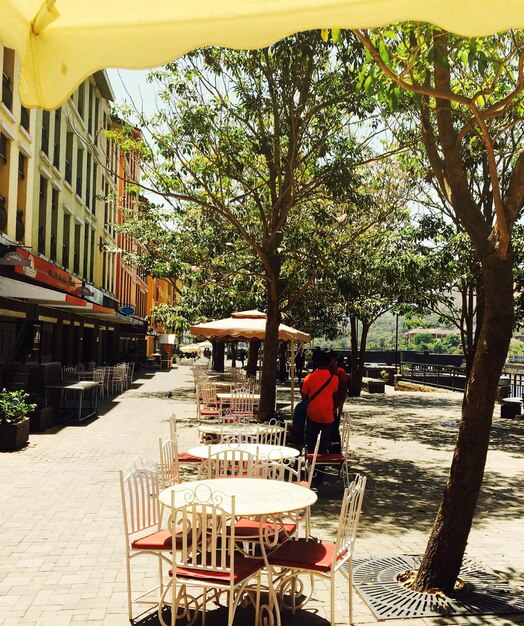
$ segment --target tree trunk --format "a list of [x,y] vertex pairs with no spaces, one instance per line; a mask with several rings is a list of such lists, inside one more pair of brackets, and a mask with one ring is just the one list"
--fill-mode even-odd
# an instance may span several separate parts
[[257,372],[259,349],[260,351],[261,341],[257,339],[251,339],[249,342],[249,350],[247,363],[246,368],[246,375],[252,377],[256,377]]
[[212,367],[213,371],[220,372],[224,372],[225,345],[223,341],[212,339],[213,351],[213,356]]
[[513,291],[512,260],[499,260],[492,255],[483,260],[483,278],[485,298],[482,325],[471,372],[465,392],[460,426],[449,477],[422,562],[415,581],[415,588],[420,591],[440,589],[447,593],[451,592],[460,570],[482,481],[499,378],[504,364],[512,332],[513,316]]
[[282,340],[279,345],[279,365],[278,380],[281,382],[285,382],[287,379],[287,358],[288,344]]
[[260,421],[266,421],[270,419],[274,416],[276,400],[276,390],[277,368],[278,346],[279,341],[278,337],[280,321],[280,308],[278,288],[279,272],[279,259],[275,257],[272,261],[274,271],[272,276],[268,277],[267,281],[268,285],[267,292],[267,312],[266,327],[264,343],[264,351],[261,380],[259,414]]
[[361,393],[362,380],[362,376],[359,376],[359,370],[360,366],[359,359],[359,349],[357,321],[355,317],[351,316],[350,319],[351,334],[350,338],[351,338],[350,382],[349,397],[359,397]]

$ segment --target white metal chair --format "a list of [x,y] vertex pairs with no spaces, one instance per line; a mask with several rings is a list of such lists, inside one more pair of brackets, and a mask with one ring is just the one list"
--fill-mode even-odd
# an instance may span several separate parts
[[130,388],[132,385],[134,374],[135,366],[135,362],[132,362],[128,363],[128,387]]
[[245,388],[239,388],[232,390],[228,412],[231,416],[235,416],[236,418],[245,417],[253,420],[255,416],[255,403],[254,392]]
[[232,447],[213,454],[209,454],[207,459],[204,459],[199,469],[198,479],[208,479],[230,477],[255,477],[254,470],[256,459],[256,455],[248,451],[238,448]]
[[217,395],[216,385],[208,382],[202,382],[197,385],[197,413],[199,420],[203,417],[208,418],[219,417],[220,413],[219,405]]
[[160,437],[159,441],[160,461],[160,482],[161,488],[166,488],[180,482],[179,465],[177,439],[171,439],[164,441]]
[[[338,473],[343,479],[345,488],[348,486],[349,474],[348,463],[350,439],[350,434],[351,420],[349,412],[344,412],[341,422],[341,452],[337,453],[318,453],[316,459],[316,468],[324,471],[329,467],[335,467]],[[306,456],[308,463],[311,465],[313,454],[308,452]]]
[[125,367],[118,365],[113,368],[110,384],[111,384],[111,393],[114,394],[116,390],[123,394],[127,385],[127,375]]
[[178,437],[176,415],[174,411],[169,418],[170,424],[170,439],[176,442],[177,448],[177,456],[179,465],[182,463],[201,463],[203,459],[194,456],[185,451],[180,451],[178,448]]
[[287,423],[286,421],[282,427],[276,420],[272,419],[268,421],[268,426],[267,430],[259,435],[259,443],[263,444],[278,445],[282,446],[286,444],[287,430]]
[[[309,594],[301,597],[300,604],[296,603],[297,596],[296,589],[301,586],[297,579],[302,573],[330,580],[330,620],[331,626],[335,625],[335,593],[336,575],[339,571],[345,575],[349,582],[349,622],[353,623],[352,606],[352,561],[357,530],[366,483],[366,477],[357,475],[352,483],[345,489],[335,542],[318,541],[306,539],[287,541],[269,556],[269,565],[280,572],[275,572],[275,582],[280,601],[284,608],[290,608],[294,614],[296,608],[304,605],[313,593],[313,585]],[[342,566],[347,564],[347,571]]]
[[105,396],[105,380],[106,374],[105,370],[100,368],[95,368],[92,373],[92,379],[94,382],[98,382],[99,386],[100,397],[103,399]]
[[[202,623],[204,623],[208,592],[214,593],[215,600],[223,591],[227,594],[228,614],[227,626],[232,626],[237,606],[248,589],[255,590],[255,623],[257,623],[260,603],[260,579],[263,560],[259,558],[251,558],[236,551],[235,520],[235,499],[206,488],[196,492],[188,491],[184,506],[176,508],[173,494],[170,524],[175,534],[180,527],[188,531],[181,535],[180,545],[172,551],[172,575],[170,584],[164,591],[158,609],[158,617],[161,624],[167,626],[163,616],[163,608],[170,590],[171,618],[171,626],[175,626],[178,618],[185,617],[189,624],[194,624],[202,608]],[[251,585],[252,581],[256,581],[256,586]]]
[[64,366],[66,367],[62,367],[62,378],[65,382],[66,381],[78,380],[78,373],[75,367],[69,366]]
[[[129,619],[133,619],[133,603],[157,604],[159,598],[146,600],[154,591],[159,590],[161,595],[163,586],[162,577],[162,561],[170,562],[169,556],[172,546],[172,530],[161,528],[161,510],[158,498],[159,492],[158,467],[148,468],[130,465],[128,470],[120,470],[120,481],[126,548],[126,567]],[[158,561],[159,585],[134,597],[132,591],[131,561],[137,557],[146,555],[156,557]]]

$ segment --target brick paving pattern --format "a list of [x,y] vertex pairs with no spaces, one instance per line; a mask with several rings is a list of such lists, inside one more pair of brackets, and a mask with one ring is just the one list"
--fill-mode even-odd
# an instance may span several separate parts
[[[180,425],[181,449],[197,442],[196,417],[191,370],[185,365],[168,372],[138,373],[132,389],[101,405],[99,419],[81,425],[57,426],[43,434],[31,434],[29,447],[15,453],[0,453],[0,625],[5,626],[32,625],[66,626],[76,624],[123,626],[128,622],[121,505],[117,472],[136,456],[158,460],[158,437],[169,438],[169,415],[176,410]],[[413,393],[364,394],[361,398],[347,401],[352,415],[352,467],[367,474],[368,484],[357,541],[356,558],[397,554],[419,554],[423,552],[449,466],[460,413],[461,395],[449,393]],[[523,421],[495,419],[485,478],[467,553],[516,583],[522,585],[524,566],[522,479],[524,474]],[[314,535],[323,538],[334,537],[342,487],[332,476],[321,487],[312,518]],[[282,626],[328,626],[329,594],[326,585],[317,584],[313,600],[294,616],[283,614]],[[387,626],[407,625],[490,624],[497,626],[524,623],[524,614],[503,617],[483,616],[384,621]],[[348,624],[347,584],[341,576],[336,598],[336,624]],[[377,624],[367,606],[354,594],[354,623]],[[142,568],[134,564],[141,585],[154,582],[156,564],[144,558]],[[239,611],[235,624],[253,624],[253,614],[248,609]],[[222,609],[209,613],[208,625],[225,623]],[[158,624],[155,615],[138,620],[138,624]]]

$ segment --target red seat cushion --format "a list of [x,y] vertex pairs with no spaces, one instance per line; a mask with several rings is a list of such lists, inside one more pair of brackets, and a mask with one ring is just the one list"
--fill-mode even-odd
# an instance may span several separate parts
[[309,488],[308,481],[301,481],[297,483],[300,487],[301,486],[307,488]]
[[[223,584],[230,581],[230,572],[220,571],[208,570],[189,567],[187,566],[177,566],[176,573],[178,578],[190,578],[200,580],[209,584],[215,582]],[[234,573],[233,580],[235,584],[250,577],[263,567],[264,563],[262,559],[257,559],[249,558],[235,552],[234,559]],[[170,570],[168,575],[172,576],[172,570]]]
[[269,555],[269,561],[270,565],[313,571],[326,572],[330,572],[335,551],[335,544],[330,542],[317,542],[306,540],[294,540],[285,542],[282,546]]
[[[345,456],[341,453],[325,453],[317,455],[316,464],[332,464],[343,463],[345,460]],[[307,460],[312,462],[314,454],[307,454]]]
[[[263,528],[271,529],[275,528],[273,524],[269,522],[261,522],[251,519],[243,518],[236,523],[235,524],[235,538],[239,538],[239,539],[251,537],[258,541],[260,528],[261,524]],[[281,529],[279,532],[278,540],[279,544],[285,541],[296,532],[297,525],[293,523],[285,523],[280,525]],[[267,538],[271,541],[271,536]]]
[[[154,550],[172,550],[172,535],[170,529],[163,529],[161,530],[141,538],[134,540],[131,545],[133,549]],[[176,543],[177,547],[181,546],[182,538],[181,536],[182,530],[181,526],[175,530],[177,536]]]
[[178,455],[178,459],[179,463],[184,462],[193,462],[198,463],[202,462],[203,459],[200,457],[194,456],[185,452],[180,452]]
[[200,412],[201,414],[210,415],[217,415],[221,412],[220,411],[217,406],[208,405],[204,405],[200,407]]

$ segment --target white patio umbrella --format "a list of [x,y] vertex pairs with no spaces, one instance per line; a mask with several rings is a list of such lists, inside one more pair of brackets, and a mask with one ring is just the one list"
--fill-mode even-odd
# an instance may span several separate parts
[[97,70],[109,67],[142,68],[158,66],[198,47],[213,45],[242,49],[250,49],[265,46],[295,32],[317,28],[356,28],[373,27],[408,20],[431,22],[456,33],[468,36],[491,34],[511,27],[524,28],[524,3],[518,0],[322,0],[198,0],[191,2],[168,0],[88,0],[2,0],[0,7],[0,42],[18,52],[21,63],[20,95],[25,106],[55,108],[62,104],[82,80]]
[[[194,325],[190,326],[190,333],[198,337],[217,338],[229,341],[257,339],[264,341],[266,328],[266,314],[256,310],[233,313],[229,318]],[[297,330],[284,324],[280,324],[278,337],[282,341],[291,341],[291,405],[293,411],[294,405],[294,364],[295,342],[304,343],[309,342],[311,338],[309,334]]]

